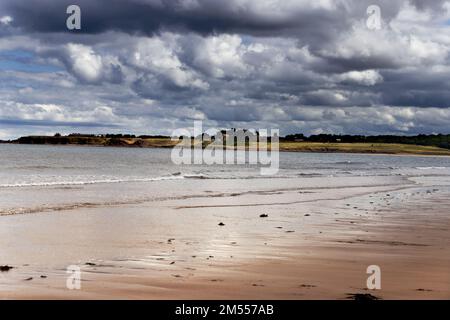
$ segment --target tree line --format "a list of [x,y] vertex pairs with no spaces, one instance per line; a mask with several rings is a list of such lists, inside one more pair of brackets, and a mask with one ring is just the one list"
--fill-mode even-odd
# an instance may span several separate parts
[[367,136],[361,135],[346,135],[322,134],[307,136],[303,134],[292,134],[280,139],[280,141],[294,141],[317,142],[324,142],[333,143],[337,142],[348,143],[385,143],[406,144],[410,144],[428,146],[435,146],[450,149],[450,135],[437,134],[427,135],[423,134],[412,136],[386,135]]

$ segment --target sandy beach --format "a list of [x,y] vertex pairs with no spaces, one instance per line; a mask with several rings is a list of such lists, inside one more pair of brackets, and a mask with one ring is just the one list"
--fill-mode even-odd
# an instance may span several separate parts
[[[390,300],[414,300],[399,306],[404,311],[427,316],[440,310],[418,300],[450,300],[450,0],[337,1],[269,0],[91,0],[0,0],[0,301],[14,312],[30,309],[36,313],[48,302],[20,308],[15,300],[88,300],[99,306],[102,317],[105,309],[128,316],[139,308],[123,306],[117,300],[140,300],[143,312],[156,319],[219,318],[244,315],[274,319],[305,315],[306,304],[316,317],[324,310],[350,317],[352,312],[359,317],[385,311],[349,301]],[[319,305],[310,300],[332,300],[333,307]],[[229,305],[219,310],[219,302],[200,300],[227,300]],[[114,300],[110,309],[103,300]]]
[[[0,273],[0,298],[5,299],[348,299],[351,294],[368,293],[382,299],[450,299],[450,180],[448,176],[368,176],[355,176],[242,179],[180,179],[145,182],[128,182],[125,186],[114,184],[114,189],[127,190],[127,196],[111,198],[112,191],[104,183],[20,188],[20,194],[27,204],[13,210],[5,204],[0,217],[0,265],[8,265],[14,268]],[[68,290],[66,267],[74,264],[81,268],[81,290]],[[381,290],[368,290],[366,268],[377,264],[381,269]],[[4,203],[18,195],[18,188],[3,189],[0,195]],[[174,189],[191,192],[170,193]],[[87,199],[95,193],[96,199]]]

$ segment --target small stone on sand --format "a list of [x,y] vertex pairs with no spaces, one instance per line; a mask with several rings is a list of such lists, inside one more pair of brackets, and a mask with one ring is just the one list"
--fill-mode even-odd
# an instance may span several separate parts
[[367,293],[356,293],[354,294],[347,294],[347,298],[350,299],[357,301],[365,301],[373,300],[377,300],[381,299],[377,297]]
[[6,265],[2,266],[0,266],[0,270],[1,272],[5,272],[9,271],[9,270],[14,268],[14,267]]

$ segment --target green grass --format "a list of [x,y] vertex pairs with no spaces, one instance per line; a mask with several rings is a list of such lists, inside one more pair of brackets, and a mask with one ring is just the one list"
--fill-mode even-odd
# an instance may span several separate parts
[[[331,143],[309,142],[290,142],[282,141],[279,145],[279,151],[304,152],[319,152],[358,153],[381,154],[405,154],[428,155],[443,155],[450,156],[450,150],[432,146],[424,146],[409,144],[371,143]],[[123,147],[170,148],[178,144],[178,141],[173,141],[169,138],[148,138],[144,139],[138,138],[115,138],[74,136],[70,137],[31,136],[22,138],[12,143],[33,144],[74,145],[112,146]],[[251,142],[250,149],[256,149],[256,145]],[[239,150],[244,148],[244,145],[238,145]],[[202,143],[196,140],[194,144]]]
[[280,150],[283,151],[312,152],[331,152],[364,153],[387,154],[407,154],[430,155],[450,155],[450,150],[432,146],[424,146],[405,144],[372,143],[326,143],[304,142],[280,142]]

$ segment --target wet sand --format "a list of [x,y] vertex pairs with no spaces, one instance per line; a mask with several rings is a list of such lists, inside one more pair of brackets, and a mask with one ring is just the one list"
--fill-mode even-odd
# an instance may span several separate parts
[[[63,208],[27,214],[0,215],[0,241],[2,245],[0,264],[12,266],[11,270],[0,273],[0,298],[5,299],[238,299],[347,299],[349,294],[368,293],[383,299],[450,299],[450,189],[446,181],[439,184],[436,180],[404,179],[399,183],[364,183],[370,178],[362,178],[330,187],[304,183],[305,187],[287,187],[245,191],[245,186],[237,193],[219,193],[211,191],[210,196],[169,198],[156,201],[124,202]],[[80,265],[82,272],[81,290],[66,289],[67,265]],[[367,290],[366,285],[366,267],[377,264],[381,269],[381,290]]]

